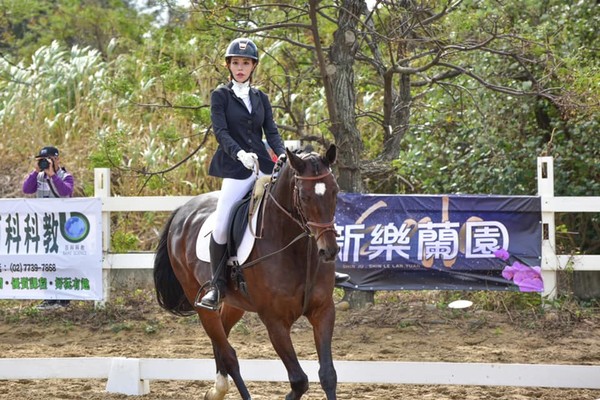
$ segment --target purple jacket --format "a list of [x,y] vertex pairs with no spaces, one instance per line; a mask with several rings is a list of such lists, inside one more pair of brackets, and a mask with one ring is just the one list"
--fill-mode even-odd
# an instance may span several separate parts
[[43,172],[32,171],[25,180],[23,184],[23,192],[26,194],[36,194],[36,197],[41,198],[57,198],[72,197],[74,186],[74,179],[72,175],[67,172],[65,168],[61,168],[50,178]]

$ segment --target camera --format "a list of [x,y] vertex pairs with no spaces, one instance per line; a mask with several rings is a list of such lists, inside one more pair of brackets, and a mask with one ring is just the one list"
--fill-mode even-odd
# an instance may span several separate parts
[[47,158],[43,158],[38,160],[38,166],[41,171],[48,169],[50,165],[50,163]]

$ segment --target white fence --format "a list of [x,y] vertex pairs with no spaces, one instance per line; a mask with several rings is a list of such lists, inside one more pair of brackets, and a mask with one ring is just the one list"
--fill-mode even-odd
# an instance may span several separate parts
[[[401,384],[512,386],[600,389],[600,366],[579,365],[469,363],[420,362],[335,361],[339,383],[376,383]],[[46,358],[0,359],[0,379],[107,379],[106,391],[138,396],[150,392],[150,380],[214,380],[214,361],[205,359],[174,359],[114,358],[92,357],[88,358]],[[544,233],[541,263],[545,286],[544,296],[552,297],[556,295],[556,271],[567,267],[577,271],[600,271],[600,255],[573,256],[556,254],[554,212],[600,212],[600,197],[554,197],[553,182],[553,160],[549,157],[540,157],[538,161],[538,191],[542,199],[542,220]],[[95,169],[95,196],[102,198],[103,206],[103,248],[105,256],[103,268],[106,277],[111,269],[136,269],[153,268],[153,253],[113,254],[109,252],[110,234],[110,212],[140,211],[170,211],[188,201],[191,197],[110,197],[110,171],[106,169]],[[241,372],[247,381],[288,381],[285,370],[280,360],[240,360]],[[312,382],[318,381],[318,365],[316,361],[302,360],[301,364]],[[105,279],[105,294],[108,295],[108,280]]]
[[[435,362],[335,361],[338,383],[370,383],[393,384],[499,386],[600,389],[600,366],[554,365],[538,364],[461,363]],[[212,381],[215,377],[214,361],[210,359],[179,359],[113,358],[64,358],[42,359],[38,358],[0,359],[0,379],[107,379],[106,391],[131,395],[141,395],[150,393],[150,380],[193,380]],[[240,360],[240,372],[246,381],[288,382],[288,376],[280,360]],[[301,364],[311,382],[318,382],[318,362],[303,360]]]
[[552,157],[539,157],[537,163],[538,195],[541,196],[543,233],[541,266],[544,285],[544,295],[550,298],[556,297],[557,271],[568,268],[574,271],[600,271],[600,255],[570,255],[556,254],[555,237],[555,213],[560,212],[566,213],[587,212],[600,212],[600,197],[577,197],[573,196],[567,197],[554,197],[554,169]]
[[[554,173],[552,157],[539,157],[537,163],[538,193],[541,197],[543,233],[541,266],[544,283],[544,291],[542,295],[548,298],[556,297],[557,275],[558,270],[569,268],[574,271],[600,271],[600,255],[568,255],[556,254],[555,239],[555,212],[600,212],[600,197],[554,197]],[[95,169],[95,196],[102,198],[103,220],[103,250],[105,255],[103,267],[106,277],[111,269],[152,269],[154,253],[142,253],[114,254],[109,252],[110,234],[110,212],[139,211],[171,211],[189,200],[191,196],[167,197],[110,197],[110,169]],[[106,278],[104,282],[105,298],[108,298],[109,282]]]

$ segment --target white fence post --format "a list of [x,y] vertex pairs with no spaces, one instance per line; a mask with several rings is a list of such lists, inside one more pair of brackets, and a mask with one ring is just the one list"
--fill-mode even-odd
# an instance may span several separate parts
[[106,391],[110,393],[120,393],[128,395],[144,395],[150,392],[149,380],[143,379],[141,378],[140,369],[140,359],[118,357],[120,358],[113,358],[111,363],[106,386]]
[[[110,197],[110,168],[94,168],[94,196],[102,199],[103,210],[102,213],[102,225],[103,229],[102,236],[102,247],[103,257],[106,257],[110,248],[111,233],[110,218],[110,211],[104,211],[106,199]],[[110,292],[110,271],[104,268],[102,269],[103,288],[103,300],[100,302],[96,302],[96,306],[103,306],[109,300]]]
[[[544,283],[544,290],[542,294],[545,298],[554,299],[557,294],[557,259],[555,241],[555,214],[553,209],[548,209],[545,205],[548,201],[542,201],[542,211],[541,215],[542,221],[542,236],[541,259],[542,278]],[[538,195],[545,199],[554,197],[554,180],[553,157],[537,157],[537,175]]]

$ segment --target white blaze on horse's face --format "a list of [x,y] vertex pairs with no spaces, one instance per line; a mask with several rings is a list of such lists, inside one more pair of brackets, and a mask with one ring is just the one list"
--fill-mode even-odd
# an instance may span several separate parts
[[316,195],[321,196],[323,196],[326,192],[326,188],[327,190],[325,183],[321,182],[319,182],[315,184],[315,186],[314,190]]

